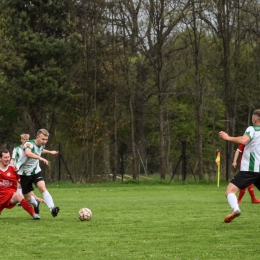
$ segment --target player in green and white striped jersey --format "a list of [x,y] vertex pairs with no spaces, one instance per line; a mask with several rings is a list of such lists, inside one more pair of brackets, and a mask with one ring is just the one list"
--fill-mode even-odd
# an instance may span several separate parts
[[[20,135],[21,139],[21,145],[14,147],[12,154],[12,158],[10,162],[10,164],[16,167],[17,162],[21,159],[20,158],[24,156],[24,152],[22,148],[25,142],[29,140],[30,136],[29,134],[22,134]],[[40,198],[39,198],[32,192],[31,200],[30,202],[34,207],[35,212],[38,214],[39,214],[39,202],[44,202],[44,200]],[[22,194],[22,189],[20,184],[18,181],[17,189],[17,193]],[[17,206],[21,206],[19,202]]]
[[21,145],[16,146],[13,150],[11,159],[10,164],[15,165],[19,160],[22,156],[23,152],[22,148],[25,142],[29,140],[30,136],[29,134],[22,134],[20,135],[21,139]]
[[45,149],[45,144],[47,143],[49,134],[47,130],[41,128],[37,133],[35,140],[29,140],[24,144],[23,149],[24,153],[21,154],[21,156],[16,164],[17,172],[21,177],[21,183],[23,194],[27,201],[30,202],[32,198],[33,184],[37,187],[42,194],[46,204],[49,208],[53,217],[57,216],[60,209],[54,206],[54,203],[51,195],[46,188],[44,179],[41,174],[41,169],[39,163],[41,161],[48,166],[49,162],[45,158],[41,157],[41,154],[48,154],[57,155],[59,151],[51,151]]
[[260,190],[260,109],[253,111],[252,122],[253,126],[249,126],[245,131],[243,136],[234,137],[230,136],[225,132],[222,131],[218,133],[220,137],[225,140],[240,144],[245,145],[244,151],[241,163],[240,171],[236,174],[227,187],[226,192],[226,196],[229,204],[233,211],[232,213],[227,216],[224,220],[225,223],[229,223],[236,217],[240,216],[241,212],[238,203],[236,195],[238,191],[247,187],[251,184],[254,184],[257,189]]
[[[20,135],[21,139],[21,145],[14,147],[13,152],[12,150],[12,155],[11,159],[10,164],[15,166],[16,164],[22,156],[22,155],[24,152],[22,148],[25,142],[29,140],[30,136],[29,134],[22,134]],[[22,194],[21,184],[20,186],[19,182],[17,188],[17,193]],[[18,203],[18,206],[20,206],[20,203]],[[37,203],[36,204],[37,206]]]

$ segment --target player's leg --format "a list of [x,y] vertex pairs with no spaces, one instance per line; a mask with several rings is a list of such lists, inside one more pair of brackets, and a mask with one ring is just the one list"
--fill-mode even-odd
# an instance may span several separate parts
[[239,189],[235,184],[231,183],[229,183],[229,185],[227,187],[226,192],[226,196],[229,204],[233,211],[239,210],[238,202],[237,199],[236,194],[239,190]]
[[30,176],[21,176],[20,183],[21,183],[22,191],[23,195],[27,202],[28,202],[33,205],[34,209],[36,214],[39,214],[39,203],[32,194],[32,192],[34,189],[32,185],[33,181],[33,177],[34,175]]
[[232,183],[229,183],[228,188],[227,186],[226,196],[229,204],[232,209],[232,213],[227,216],[224,220],[225,223],[230,223],[234,218],[239,216],[241,214],[241,210],[239,209],[238,202],[236,195],[236,192],[239,191],[239,188]]
[[237,199],[238,200],[238,204],[241,204],[242,203],[242,199],[246,191],[246,187],[245,189],[240,190],[239,195]]
[[[17,189],[17,193],[20,194],[22,194],[22,189],[20,184],[18,183]],[[19,203],[16,205],[21,206],[21,204]]]
[[29,213],[33,218],[34,220],[38,220],[40,219],[40,215],[39,217],[35,212],[34,209],[31,205],[31,204],[26,201],[22,194],[16,193],[15,192],[12,196],[10,203],[11,204],[15,204],[20,203],[23,209]]
[[35,184],[39,190],[42,194],[45,202],[48,207],[49,208],[51,213],[53,217],[55,217],[57,216],[60,209],[58,208],[60,207],[55,207],[53,199],[51,195],[46,188],[45,181],[44,182],[42,175],[41,177],[41,173],[37,173],[38,177],[36,177],[34,178],[35,182]]
[[256,204],[260,203],[260,199],[257,199],[255,196],[253,184],[252,184],[247,187],[247,188],[249,192],[251,198],[251,202]]
[[1,215],[4,208],[5,207],[0,206],[0,215]]
[[[224,220],[225,224],[231,222],[234,218],[239,216],[241,214],[241,210],[239,209],[238,202],[236,197],[236,193],[240,190],[241,190],[249,186],[250,184],[255,183],[260,184],[258,183],[260,180],[260,176],[258,172],[239,171],[234,177],[229,184],[226,190],[226,194],[228,202],[233,211],[232,213],[227,216]],[[259,185],[256,187],[259,188]]]
[[260,191],[260,175],[258,180],[254,182],[254,186]]

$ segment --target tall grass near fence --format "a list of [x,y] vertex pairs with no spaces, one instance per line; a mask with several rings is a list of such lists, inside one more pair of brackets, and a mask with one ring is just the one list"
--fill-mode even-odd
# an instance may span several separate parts
[[[258,242],[259,234],[258,230],[260,211],[260,205],[250,203],[249,195],[246,194],[241,205],[242,215],[229,224],[224,224],[223,219],[231,211],[224,196],[225,184],[218,188],[211,184],[183,184],[179,183],[163,184],[134,184],[128,183],[84,185],[57,183],[47,185],[49,190],[53,197],[55,202],[61,209],[57,218],[52,217],[46,205],[41,205],[40,210],[41,221],[35,221],[22,209],[16,206],[13,210],[4,210],[0,216],[1,236],[0,259],[17,259],[22,260],[35,259],[50,260],[61,259],[65,260],[80,259],[103,260],[147,259],[210,260],[217,259],[224,260],[258,260],[260,252]],[[93,213],[93,218],[87,222],[78,221],[77,212],[82,207],[89,207]],[[260,198],[260,193],[256,190],[256,195]]]

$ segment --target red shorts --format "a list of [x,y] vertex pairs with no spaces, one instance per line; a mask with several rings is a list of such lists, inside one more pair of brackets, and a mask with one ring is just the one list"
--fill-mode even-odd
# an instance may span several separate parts
[[1,213],[3,209],[6,208],[10,209],[14,207],[17,204],[10,204],[12,196],[13,196],[14,192],[10,192],[10,193],[5,194],[5,196],[1,198],[0,205],[0,211]]

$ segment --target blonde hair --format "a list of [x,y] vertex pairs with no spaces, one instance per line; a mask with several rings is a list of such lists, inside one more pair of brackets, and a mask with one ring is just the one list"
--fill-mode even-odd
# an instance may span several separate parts
[[28,139],[29,141],[30,135],[28,134],[21,134],[20,137],[24,139]]
[[45,129],[39,129],[37,133],[37,136],[41,134],[46,135],[44,136],[49,136],[49,132]]

